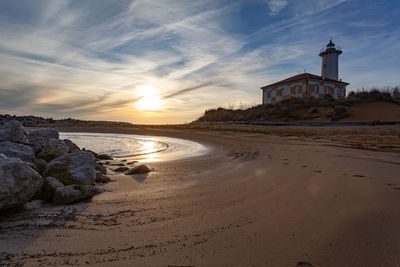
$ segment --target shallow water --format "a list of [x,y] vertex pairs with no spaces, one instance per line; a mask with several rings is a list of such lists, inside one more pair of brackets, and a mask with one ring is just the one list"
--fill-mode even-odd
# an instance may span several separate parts
[[81,148],[85,148],[100,154],[107,154],[114,157],[129,158],[145,162],[164,161],[174,160],[196,156],[204,154],[208,151],[208,148],[199,143],[182,139],[164,137],[148,136],[124,134],[92,133],[80,133],[60,132],[60,139],[69,139],[75,143]]

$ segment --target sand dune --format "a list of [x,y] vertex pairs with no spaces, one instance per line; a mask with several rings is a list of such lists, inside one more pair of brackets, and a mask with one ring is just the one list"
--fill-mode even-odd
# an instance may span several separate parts
[[349,118],[343,119],[343,121],[372,121],[376,120],[385,121],[400,121],[400,105],[389,102],[380,101],[376,102],[357,104],[353,105],[349,110],[350,116]]
[[[106,192],[95,197],[91,203],[57,207],[49,206],[39,210],[2,216],[0,223],[0,259],[3,265],[23,265],[27,266],[50,265],[138,266],[194,265],[199,266],[294,266],[302,260],[321,266],[396,266],[400,261],[400,232],[397,227],[400,223],[400,160],[399,153],[358,149],[353,146],[347,147],[340,142],[319,139],[312,139],[296,134],[288,127],[285,132],[292,136],[277,136],[261,132],[231,131],[227,129],[194,129],[182,127],[138,127],[134,129],[86,129],[90,131],[108,131],[176,137],[196,141],[213,148],[210,154],[178,161],[151,163],[156,171],[145,177],[135,179],[122,175],[112,175],[116,181],[105,186]],[[387,128],[349,128],[347,133],[361,131],[375,138]],[[399,127],[388,130],[395,137],[399,132]],[[315,137],[320,132],[303,128],[302,132],[315,131]],[[326,130],[333,136],[336,132],[331,128]]]

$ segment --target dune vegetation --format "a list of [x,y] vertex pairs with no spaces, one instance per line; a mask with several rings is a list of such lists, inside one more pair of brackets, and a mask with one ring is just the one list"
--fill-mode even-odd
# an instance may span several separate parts
[[313,97],[302,98],[294,97],[281,101],[276,104],[259,105],[255,106],[235,109],[233,106],[227,108],[221,107],[209,109],[205,111],[204,115],[197,119],[194,123],[209,122],[243,122],[274,121],[296,121],[319,120],[336,121],[348,118],[352,115],[349,109],[353,106],[366,103],[381,102],[394,103],[400,105],[400,86],[395,87],[379,88],[373,88],[369,90],[360,89],[355,92],[351,91],[346,98],[340,99],[335,99],[330,94],[321,99],[317,99]]

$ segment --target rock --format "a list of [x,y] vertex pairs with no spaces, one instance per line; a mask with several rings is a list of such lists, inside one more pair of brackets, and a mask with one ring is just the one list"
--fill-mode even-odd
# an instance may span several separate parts
[[113,170],[116,172],[124,172],[130,169],[127,167],[119,167]]
[[43,174],[43,173],[46,168],[48,163],[46,163],[48,162],[42,159],[35,158],[34,163],[33,161],[34,165],[34,168],[38,173]]
[[125,172],[126,175],[139,174],[147,173],[151,171],[151,169],[145,165],[140,165],[135,167],[134,167]]
[[76,184],[80,184],[91,185],[95,182],[95,171],[93,155],[90,152],[82,151],[77,153],[67,154],[59,157],[49,162],[44,173],[46,177],[51,176],[55,178],[61,182],[66,185]]
[[107,173],[107,169],[100,163],[95,161],[95,170],[101,172],[102,174],[106,174]]
[[80,149],[75,143],[74,144],[71,140],[67,139],[62,140],[64,141],[68,148],[68,153],[75,153],[80,151]]
[[64,141],[62,140],[57,139],[53,138],[50,138],[47,142],[42,148],[40,152],[37,156],[38,158],[46,160],[48,162],[60,156],[64,155],[68,153],[68,148]]
[[26,162],[33,163],[35,158],[35,155],[33,150],[30,146],[11,142],[7,141],[3,142],[0,142],[0,153],[2,153],[9,158],[18,158]]
[[29,131],[28,134],[28,139],[30,143],[36,154],[40,152],[40,151],[47,143],[50,138],[59,139],[59,134],[57,130],[53,128],[40,128],[42,129],[37,129]]
[[77,185],[70,185],[68,186],[60,187],[55,190],[53,198],[54,204],[66,204],[73,203],[78,201],[87,199],[92,197],[96,194],[102,193],[104,191],[99,186]]
[[99,157],[97,156],[99,155],[95,152],[90,150],[82,149],[88,152],[92,153],[92,154],[94,157],[95,158]]
[[58,131],[54,128],[42,128],[38,129],[35,129],[28,132],[28,138],[30,143],[41,142],[46,143],[50,138],[59,139],[59,135]]
[[28,164],[17,158],[0,158],[0,210],[4,210],[16,207],[21,206],[31,199],[34,194],[40,189],[43,183],[41,175],[31,168]]
[[26,144],[29,142],[27,137],[27,133],[25,129],[21,123],[17,121],[13,120],[6,123],[2,125],[0,125],[0,141],[9,141],[13,142]]
[[132,162],[128,162],[127,165],[133,165],[137,163],[137,161],[130,161]]
[[53,198],[54,193],[57,188],[64,187],[64,184],[57,180],[56,178],[49,176],[44,179],[44,181],[40,196],[40,200],[41,199],[48,201],[52,200]]
[[100,160],[110,160],[114,159],[110,156],[106,154],[101,154],[97,155],[97,158]]
[[125,166],[125,164],[121,163],[109,163],[110,166]]
[[96,173],[96,178],[95,182],[98,183],[107,183],[111,181],[111,179],[110,178],[106,176],[102,173],[98,171]]
[[29,202],[28,202],[24,205],[24,209],[29,210],[36,210],[41,208],[45,202],[42,200],[33,200]]

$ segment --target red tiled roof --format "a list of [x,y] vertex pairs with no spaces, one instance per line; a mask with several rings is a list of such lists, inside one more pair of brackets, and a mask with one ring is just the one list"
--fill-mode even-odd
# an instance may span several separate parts
[[349,85],[349,83],[343,82],[328,78],[323,79],[321,76],[314,75],[309,73],[303,73],[291,77],[263,87],[261,89],[271,86],[274,86],[282,84],[294,82],[307,79],[312,79],[316,80],[327,81],[344,84]]

